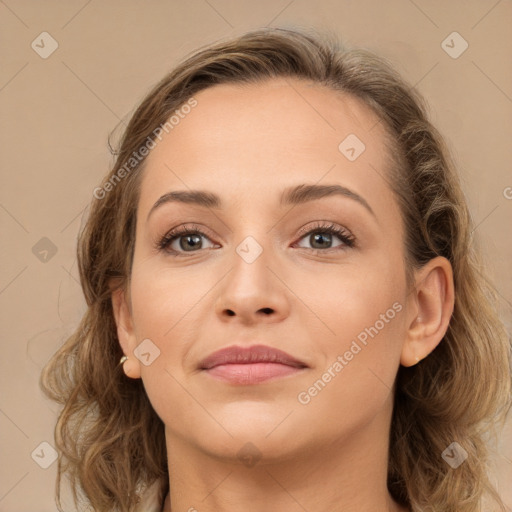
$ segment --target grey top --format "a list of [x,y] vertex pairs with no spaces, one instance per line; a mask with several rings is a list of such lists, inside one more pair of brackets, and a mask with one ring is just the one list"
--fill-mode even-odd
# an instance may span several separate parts
[[141,500],[135,509],[135,512],[162,512],[165,500],[165,496],[163,494],[163,489],[162,482],[157,481],[149,487],[141,496]]

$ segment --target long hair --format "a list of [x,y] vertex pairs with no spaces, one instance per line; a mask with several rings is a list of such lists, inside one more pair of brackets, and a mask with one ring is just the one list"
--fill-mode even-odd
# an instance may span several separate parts
[[[151,146],[167,123],[187,104],[192,105],[196,93],[218,84],[255,83],[281,77],[309,81],[362,100],[379,118],[391,147],[389,181],[399,203],[405,228],[405,246],[407,275],[438,255],[448,258],[453,268],[456,304],[446,334],[434,351],[417,365],[398,369],[391,426],[388,469],[388,489],[396,501],[417,511],[478,512],[486,496],[506,510],[488,476],[489,449],[486,437],[502,426],[510,406],[511,376],[510,340],[498,316],[496,294],[485,275],[472,235],[472,223],[454,164],[440,134],[428,120],[428,105],[415,89],[408,85],[386,60],[365,49],[345,47],[331,35],[322,37],[305,31],[266,28],[201,48],[184,60],[151,90],[131,117],[122,138],[114,166],[95,191],[87,222],[79,234],[77,253],[81,284],[88,308],[78,328],[44,367],[40,383],[47,396],[63,405],[55,430],[55,443],[60,453],[56,493],[60,510],[60,479],[68,474],[76,504],[79,492],[96,511],[133,512],[140,491],[160,480],[165,487],[168,475],[163,423],[152,408],[140,379],[132,380],[124,375],[118,361],[122,355],[111,304],[112,285],[125,288],[130,276],[135,238],[135,223],[141,176],[145,160],[141,148]],[[469,453],[465,462],[454,471],[440,455],[455,440]]]

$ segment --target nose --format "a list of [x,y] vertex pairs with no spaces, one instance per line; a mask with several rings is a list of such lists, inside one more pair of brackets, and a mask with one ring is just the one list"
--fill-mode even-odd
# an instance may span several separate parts
[[216,313],[223,322],[240,323],[251,325],[258,323],[272,323],[279,322],[288,316],[290,307],[290,298],[283,274],[277,263],[278,259],[272,257],[271,249],[265,249],[248,236],[248,241],[239,245],[233,255],[231,268],[220,284],[220,290],[216,305]]

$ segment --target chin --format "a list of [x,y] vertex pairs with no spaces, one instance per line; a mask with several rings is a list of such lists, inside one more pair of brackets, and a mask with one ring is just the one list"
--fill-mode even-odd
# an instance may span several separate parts
[[302,453],[306,439],[297,435],[297,433],[305,430],[304,426],[298,426],[293,420],[293,414],[283,421],[287,414],[270,415],[265,418],[248,416],[239,409],[237,413],[238,417],[222,416],[215,416],[219,423],[208,421],[205,429],[197,430],[192,434],[190,430],[185,433],[194,439],[190,441],[197,445],[201,451],[208,453],[213,457],[225,462],[236,463],[242,462],[247,458],[261,459],[262,462],[270,462],[291,458],[296,454]]

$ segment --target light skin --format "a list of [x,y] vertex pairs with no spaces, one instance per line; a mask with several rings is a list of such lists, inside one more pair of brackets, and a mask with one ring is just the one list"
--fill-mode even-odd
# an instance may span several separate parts
[[[164,511],[232,512],[242,510],[252,512],[407,511],[391,498],[386,485],[389,434],[395,378],[400,365],[411,366],[427,356],[444,337],[453,308],[453,278],[449,261],[439,256],[414,273],[414,288],[408,289],[405,276],[402,220],[398,204],[386,180],[386,155],[382,127],[375,115],[357,99],[297,80],[279,79],[256,85],[220,85],[196,94],[197,105],[151,152],[146,161],[138,208],[133,270],[126,290],[111,294],[120,345],[129,359],[123,367],[130,378],[142,378],[150,401],[165,425],[171,491],[165,502]],[[285,351],[309,365],[301,372],[255,385],[235,386],[212,378],[197,365],[213,351],[233,345],[267,344]],[[376,325],[378,332],[306,405],[298,400],[299,393],[309,390],[365,329]],[[281,191],[300,184],[339,185],[358,195],[336,194],[293,205],[279,205]],[[177,191],[200,190],[216,194],[222,202],[221,209],[169,201],[149,211],[162,195]],[[175,238],[165,252],[155,246],[173,227],[200,228],[206,236]],[[337,146],[351,133],[365,143],[365,151],[350,162]],[[148,337],[161,354],[147,367],[132,354],[137,346]],[[251,235],[263,250],[250,264],[235,251]],[[236,455],[250,442],[261,458],[251,467]],[[324,229],[332,223],[355,241],[353,246]],[[390,320],[393,303],[402,307]],[[383,313],[388,321],[376,324]]]

